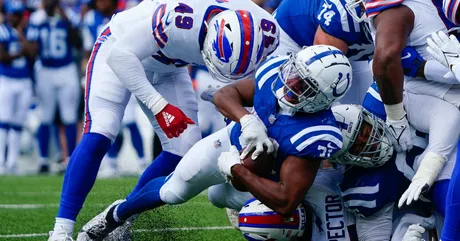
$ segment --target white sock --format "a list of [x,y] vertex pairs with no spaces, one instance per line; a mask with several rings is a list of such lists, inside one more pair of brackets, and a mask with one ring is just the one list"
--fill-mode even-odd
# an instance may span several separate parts
[[2,165],[2,167],[5,163],[5,154],[7,139],[7,130],[2,128],[0,128],[0,165]]
[[147,166],[147,162],[146,162],[145,158],[138,158],[137,162],[138,161],[139,166],[143,167]]
[[8,134],[8,154],[6,166],[9,169],[13,169],[16,164],[17,164],[17,160],[19,155],[20,147],[20,138],[21,132],[19,131],[13,130],[11,128]]
[[107,155],[106,158],[108,164],[110,168],[115,169],[113,170],[118,170],[118,162],[117,158],[112,158]]
[[68,219],[55,217],[55,225],[53,231],[57,233],[66,233],[70,236],[72,236],[75,223],[75,221]]

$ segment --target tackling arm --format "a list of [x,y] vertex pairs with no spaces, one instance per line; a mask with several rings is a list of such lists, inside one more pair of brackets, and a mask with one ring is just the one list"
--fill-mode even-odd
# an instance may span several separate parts
[[238,122],[245,114],[250,114],[244,107],[249,107],[253,106],[253,100],[255,89],[255,81],[249,79],[247,80],[242,80],[226,86],[218,90],[214,95],[213,101],[216,106],[221,113],[228,118],[234,121]]
[[280,175],[281,181],[278,183],[258,176],[253,173],[240,164],[234,165],[231,169],[233,179],[235,179],[242,183],[256,198],[275,211],[283,215],[289,215],[300,204],[309,188],[311,187],[315,179],[321,161],[317,159],[308,159],[295,156],[288,156],[281,168]]

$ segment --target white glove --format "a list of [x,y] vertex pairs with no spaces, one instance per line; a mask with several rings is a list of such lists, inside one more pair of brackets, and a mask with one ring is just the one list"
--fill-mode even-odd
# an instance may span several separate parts
[[218,159],[218,165],[219,169],[224,175],[227,179],[228,182],[228,177],[232,177],[231,169],[233,166],[241,163],[239,152],[235,146],[231,146],[229,151],[227,152],[222,152]]
[[422,160],[418,169],[412,180],[411,184],[401,197],[398,203],[398,207],[401,208],[403,204],[410,205],[413,201],[417,201],[422,193],[426,193],[433,184],[442,170],[447,159],[438,154],[433,152],[428,152]]
[[425,241],[422,237],[423,233],[425,232],[425,228],[424,228],[418,224],[412,224],[414,225],[410,225],[404,236],[403,240],[401,241]]
[[460,43],[454,35],[450,35],[450,39],[444,32],[440,31],[437,33],[432,33],[430,38],[427,39],[427,45],[428,43],[427,51],[436,59],[451,70],[452,70],[453,66],[460,63]]
[[240,119],[240,123],[242,127],[242,132],[241,137],[243,138],[243,142],[248,144],[240,156],[241,159],[245,159],[249,152],[256,148],[251,157],[254,161],[264,150],[265,145],[268,153],[272,153],[274,149],[272,141],[268,138],[267,134],[267,130],[263,122],[255,115],[247,114]]
[[404,115],[402,119],[398,120],[391,120],[388,116],[386,122],[386,123],[390,130],[390,131],[394,138],[390,138],[392,139],[393,146],[396,150],[397,152],[401,152],[409,150],[413,148],[411,137],[410,128],[406,115]]

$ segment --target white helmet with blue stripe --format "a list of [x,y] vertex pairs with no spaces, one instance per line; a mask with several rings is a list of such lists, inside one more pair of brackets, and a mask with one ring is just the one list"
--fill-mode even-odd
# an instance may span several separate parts
[[[349,89],[352,83],[352,68],[348,59],[340,50],[335,47],[326,45],[312,45],[314,46],[305,47],[295,55],[291,55],[289,60],[280,66],[278,77],[272,84],[272,91],[278,99],[280,106],[287,111],[313,113],[330,108],[333,103],[341,99]],[[278,84],[282,81],[282,85]]]
[[292,240],[303,235],[305,229],[307,217],[306,211],[302,204],[299,205],[293,213],[287,216],[283,216],[269,208],[258,200],[254,198],[249,200],[248,200],[239,213],[239,228],[247,240],[255,241],[260,240],[275,240],[277,241]]
[[263,58],[264,50],[264,38],[259,19],[248,11],[242,10],[233,11],[231,10],[226,10],[213,17],[207,24],[207,33],[203,45],[202,55],[205,63],[209,71],[213,77],[223,82],[230,82],[250,77],[255,73],[255,70]]
[[377,167],[386,163],[393,156],[393,147],[391,143],[391,134],[384,121],[380,119],[365,109],[361,106],[348,104],[343,104],[332,107],[333,114],[342,133],[343,141],[342,149],[329,159],[329,162],[339,163],[348,165],[366,167]]

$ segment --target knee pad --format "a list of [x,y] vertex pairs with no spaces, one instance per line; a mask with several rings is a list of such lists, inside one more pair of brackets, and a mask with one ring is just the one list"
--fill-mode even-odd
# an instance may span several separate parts
[[225,207],[237,210],[241,210],[246,201],[253,197],[252,193],[246,192],[241,192],[235,189],[228,183],[222,183],[224,184],[214,185],[208,189],[208,200],[215,206],[219,208],[225,208]]
[[179,175],[175,175],[172,172],[171,176],[166,178],[167,180],[165,184],[161,187],[160,192],[160,197],[162,201],[171,205],[184,203],[189,200],[185,198],[181,195],[184,191],[185,183],[185,181],[181,180],[180,179]]

